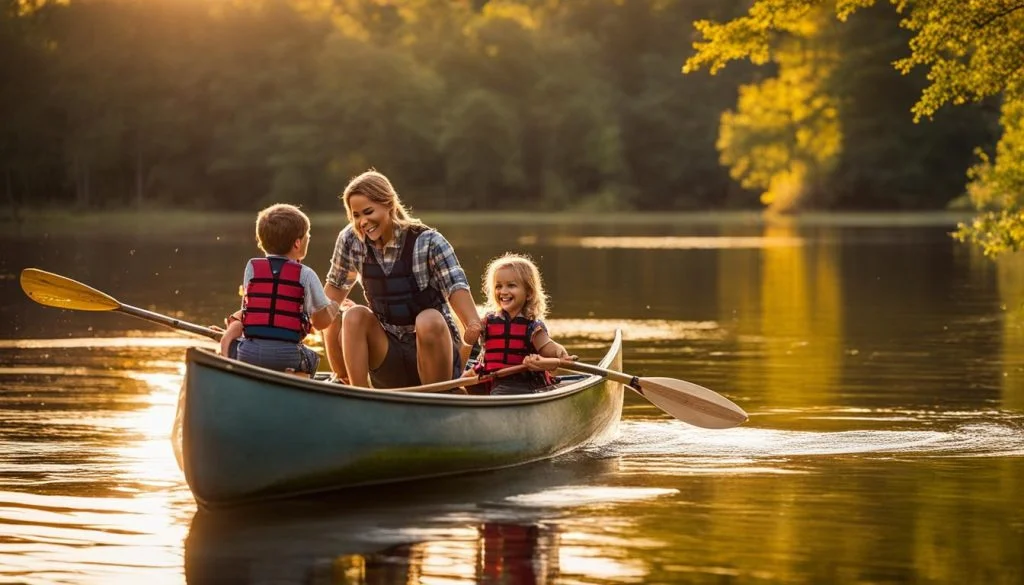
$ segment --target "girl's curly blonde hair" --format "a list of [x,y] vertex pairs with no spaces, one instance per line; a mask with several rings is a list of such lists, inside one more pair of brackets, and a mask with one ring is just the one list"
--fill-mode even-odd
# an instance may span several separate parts
[[488,265],[483,282],[483,296],[486,300],[486,309],[491,312],[500,313],[502,309],[495,293],[496,271],[506,268],[513,270],[525,289],[527,298],[522,312],[526,318],[533,320],[542,320],[546,316],[548,299],[543,284],[539,269],[529,256],[509,252],[492,260]]

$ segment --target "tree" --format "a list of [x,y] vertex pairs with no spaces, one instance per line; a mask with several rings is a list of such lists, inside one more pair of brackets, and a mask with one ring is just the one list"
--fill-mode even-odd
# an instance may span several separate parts
[[[981,213],[975,223],[960,226],[956,237],[980,244],[988,255],[1024,248],[1024,79],[1024,0],[992,0],[973,2],[958,0],[890,0],[902,16],[901,26],[911,31],[909,54],[894,64],[904,74],[921,67],[927,71],[928,84],[911,110],[916,121],[933,116],[944,104],[958,105],[994,97],[1002,101],[1002,135],[993,153],[978,152],[979,162],[970,170],[968,192]],[[770,62],[781,43],[799,32],[809,13],[822,7],[831,8],[841,22],[858,10],[875,5],[880,0],[756,0],[745,15],[726,22],[698,21],[694,25],[702,38],[693,44],[697,52],[684,64],[684,73],[707,67],[713,74],[732,60],[747,59],[758,65]]]

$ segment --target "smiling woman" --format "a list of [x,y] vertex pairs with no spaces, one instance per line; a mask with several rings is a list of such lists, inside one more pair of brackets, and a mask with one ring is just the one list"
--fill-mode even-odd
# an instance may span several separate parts
[[338,236],[327,277],[327,295],[338,303],[343,302],[358,278],[363,287],[367,305],[352,307],[326,331],[324,339],[329,361],[334,374],[358,386],[398,387],[432,383],[457,378],[462,369],[462,339],[449,308],[450,304],[466,331],[466,341],[471,344],[477,341],[481,326],[468,281],[452,247],[442,235],[409,214],[388,178],[372,169],[352,179],[344,191],[343,198],[349,223]]

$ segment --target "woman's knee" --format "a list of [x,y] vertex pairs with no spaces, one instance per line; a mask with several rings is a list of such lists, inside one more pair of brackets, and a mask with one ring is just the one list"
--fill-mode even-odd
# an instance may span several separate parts
[[370,325],[376,321],[376,317],[368,307],[360,305],[352,307],[345,312],[342,319],[342,331],[356,330],[364,332],[368,330]]
[[415,325],[418,339],[422,336],[428,339],[435,340],[448,333],[448,326],[442,314],[435,309],[428,309],[421,312],[417,316]]

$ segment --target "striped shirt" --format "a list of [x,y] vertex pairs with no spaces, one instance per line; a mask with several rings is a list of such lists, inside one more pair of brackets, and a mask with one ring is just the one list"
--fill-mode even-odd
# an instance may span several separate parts
[[[371,252],[386,274],[390,273],[400,253],[409,229],[400,227],[396,222],[392,239],[385,246],[383,254],[374,246],[365,244],[356,234],[350,223],[338,235],[326,279],[327,283],[343,290],[350,291],[360,277],[366,255]],[[461,289],[470,290],[470,285],[450,243],[437,230],[429,229],[419,236],[413,251],[413,273],[420,290],[430,286],[440,291],[446,299],[455,291]],[[382,322],[382,327],[400,338],[415,331],[415,326],[398,326]],[[460,339],[450,308],[445,303],[442,312],[455,340]]]

